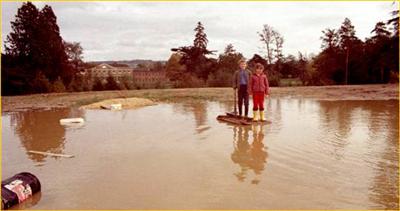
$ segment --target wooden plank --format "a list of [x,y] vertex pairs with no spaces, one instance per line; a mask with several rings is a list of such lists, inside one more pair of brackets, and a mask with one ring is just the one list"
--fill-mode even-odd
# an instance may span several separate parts
[[239,125],[251,125],[251,123],[247,121],[244,120],[231,117],[222,115],[219,115],[217,118],[218,120],[234,124]]
[[44,155],[48,156],[59,157],[71,158],[75,156],[72,155],[60,154],[51,153],[47,152],[43,152],[31,150],[27,152],[30,152],[28,153],[37,154]]
[[233,112],[227,112],[226,115],[232,117],[236,118],[240,118],[244,119],[248,121],[252,121],[252,118],[248,117],[245,117],[238,115]]

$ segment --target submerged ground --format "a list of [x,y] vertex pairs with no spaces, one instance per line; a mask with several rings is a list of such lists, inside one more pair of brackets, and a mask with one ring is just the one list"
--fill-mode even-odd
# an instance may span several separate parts
[[[370,85],[366,86],[273,88],[271,98],[266,101],[266,115],[271,124],[241,127],[218,122],[216,116],[233,109],[232,89],[141,90],[122,92],[107,92],[37,95],[13,97],[3,97],[2,130],[2,173],[3,179],[22,171],[31,172],[39,177],[43,187],[42,192],[17,208],[42,209],[395,209],[399,209],[399,146],[398,142],[399,120],[398,85]],[[80,105],[103,99],[121,97],[146,97],[159,102],[155,105],[131,110],[116,111],[79,109]],[[59,118],[80,117],[85,119],[85,125],[64,127],[59,124]],[[28,154],[32,150],[74,155],[74,158],[59,158]]]

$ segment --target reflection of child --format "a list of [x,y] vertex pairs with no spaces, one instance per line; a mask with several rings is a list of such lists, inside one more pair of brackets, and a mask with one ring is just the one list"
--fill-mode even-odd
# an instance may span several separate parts
[[250,153],[252,158],[251,167],[255,173],[255,174],[259,174],[264,170],[264,166],[266,162],[267,158],[267,153],[263,144],[264,136],[263,126],[253,125],[253,141],[251,145]]
[[254,96],[253,97],[253,118],[254,122],[259,120],[258,116],[258,112],[260,115],[260,119],[261,121],[265,121],[264,114],[264,95],[269,96],[269,85],[268,80],[265,74],[263,73],[264,67],[262,64],[258,63],[257,62],[256,67],[255,74],[253,74],[250,80],[249,87],[249,94]]
[[231,158],[234,163],[239,164],[241,169],[240,172],[234,174],[238,180],[242,182],[247,178],[247,174],[248,170],[253,170],[255,174],[255,178],[250,182],[253,184],[258,184],[259,180],[258,178],[261,174],[265,167],[266,160],[268,156],[266,149],[263,143],[264,136],[263,127],[262,125],[258,126],[253,126],[253,141],[250,145],[249,140],[249,132],[250,128],[246,127],[234,127],[234,151],[231,155]]

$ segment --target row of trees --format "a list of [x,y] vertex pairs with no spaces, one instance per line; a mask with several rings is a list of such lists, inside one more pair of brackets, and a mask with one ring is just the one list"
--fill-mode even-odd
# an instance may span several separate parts
[[[398,10],[392,12],[393,18],[385,22],[378,22],[371,32],[372,36],[363,41],[355,36],[355,28],[347,17],[339,29],[323,29],[321,51],[318,55],[308,56],[299,52],[297,56],[292,55],[284,56],[282,52],[284,41],[283,36],[270,25],[265,24],[261,32],[257,32],[263,47],[263,55],[254,54],[249,60],[250,69],[257,63],[262,63],[266,68],[271,85],[279,87],[282,78],[294,78],[304,85],[360,84],[367,83],[379,83],[398,82],[399,66],[399,49]],[[237,62],[244,56],[235,50],[232,44],[227,45],[224,52],[216,59],[208,57],[216,52],[207,48],[208,40],[202,24],[198,22],[195,30],[195,38],[192,45],[172,49],[173,53],[169,59],[166,66],[167,75],[176,87],[223,86],[230,86],[233,73],[238,67]]]
[[387,83],[397,75],[399,70],[399,48],[398,23],[393,25],[392,33],[388,28],[392,22],[378,22],[371,32],[372,36],[363,41],[355,36],[355,29],[350,20],[346,18],[339,29],[327,29],[323,31],[322,42],[322,52],[313,59],[313,66],[318,74],[315,76],[321,79],[320,84],[350,84],[373,83]]

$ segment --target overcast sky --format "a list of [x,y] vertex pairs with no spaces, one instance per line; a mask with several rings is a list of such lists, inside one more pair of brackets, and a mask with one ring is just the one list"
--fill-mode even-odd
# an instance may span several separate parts
[[[232,43],[236,50],[243,53],[245,57],[249,58],[255,53],[260,53],[262,44],[259,40],[257,32],[262,30],[263,24],[269,24],[282,34],[285,40],[283,47],[284,55],[291,54],[297,55],[298,51],[309,54],[320,52],[322,30],[326,28],[339,28],[345,17],[349,17],[355,27],[357,37],[363,40],[370,36],[370,32],[378,21],[386,21],[391,17],[390,12],[397,7],[391,2],[250,2],[81,2],[34,2],[40,9],[46,4],[50,4],[55,12],[63,40],[80,42],[84,50],[84,61],[144,59],[167,60],[171,53],[170,48],[192,44],[194,37],[194,29],[198,21],[203,22],[209,42],[208,48],[222,53],[227,44]],[[15,15],[22,2],[2,2],[2,42],[11,31],[10,21],[14,20]]]

